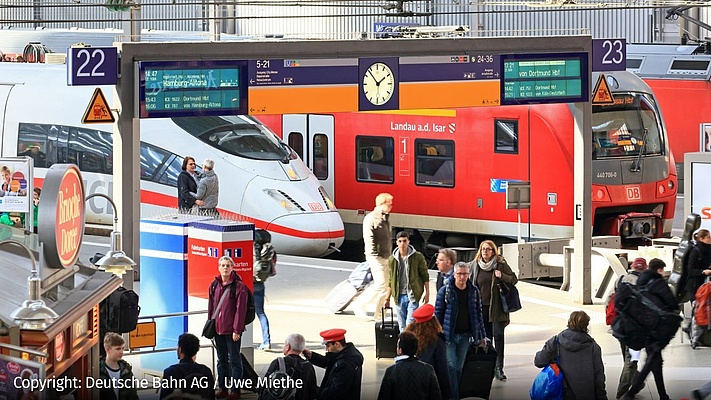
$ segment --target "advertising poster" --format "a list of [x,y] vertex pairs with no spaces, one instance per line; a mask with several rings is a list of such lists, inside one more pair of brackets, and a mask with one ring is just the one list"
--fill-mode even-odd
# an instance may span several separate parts
[[0,158],[0,212],[5,213],[26,213],[31,210],[32,192],[32,166],[31,159],[27,158]]
[[701,125],[700,138],[700,152],[711,152],[711,124],[705,123]]
[[711,164],[699,162],[692,162],[692,186],[693,190],[691,194],[691,212],[700,215],[702,219],[701,228],[710,229],[711,231],[711,187],[708,183],[708,177],[711,176]]
[[45,376],[44,365],[36,362],[29,361],[16,357],[12,357],[4,355],[0,355],[0,399],[15,400],[31,400],[40,399],[40,383],[44,380]]

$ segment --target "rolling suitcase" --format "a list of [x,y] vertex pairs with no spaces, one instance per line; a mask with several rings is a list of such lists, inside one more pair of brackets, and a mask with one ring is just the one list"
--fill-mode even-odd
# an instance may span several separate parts
[[346,279],[335,286],[327,295],[325,299],[325,302],[329,310],[334,313],[338,313],[343,311],[360,292]]
[[[397,346],[399,331],[399,327],[398,322],[394,320],[392,308],[383,308],[382,311],[381,321],[376,322],[375,326],[376,348],[376,358],[393,358],[397,356]],[[390,310],[390,317],[387,321],[385,315],[387,310]]]
[[490,345],[485,349],[472,344],[469,349],[467,354],[462,372],[462,377],[460,385],[460,398],[471,397],[476,397],[484,399],[489,399],[492,384],[494,377],[497,354],[496,350]]

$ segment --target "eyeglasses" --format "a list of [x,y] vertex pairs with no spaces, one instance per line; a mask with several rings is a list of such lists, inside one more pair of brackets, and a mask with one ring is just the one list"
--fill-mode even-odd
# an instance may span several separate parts
[[493,251],[493,249],[491,248],[482,248],[482,251]]
[[455,275],[460,276],[467,276],[470,274],[468,273],[455,273]]
[[193,162],[194,163],[188,163],[188,165],[192,165],[193,166],[197,164]]

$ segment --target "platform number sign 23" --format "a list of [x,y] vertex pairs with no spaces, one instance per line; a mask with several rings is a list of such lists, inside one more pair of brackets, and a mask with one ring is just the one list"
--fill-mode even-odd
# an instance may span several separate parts
[[71,86],[86,85],[116,85],[118,78],[118,59],[117,48],[113,47],[70,47],[67,52],[67,84]]
[[593,72],[618,71],[624,71],[626,68],[626,39],[593,39],[592,53],[593,63]]

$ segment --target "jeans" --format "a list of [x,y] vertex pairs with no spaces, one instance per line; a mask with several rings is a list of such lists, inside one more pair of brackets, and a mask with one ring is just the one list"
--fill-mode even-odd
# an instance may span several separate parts
[[504,331],[506,324],[505,322],[493,322],[489,321],[489,312],[490,306],[482,306],[483,319],[487,338],[493,339],[493,346],[497,353],[496,367],[503,371],[504,363],[504,356],[505,346]]
[[464,333],[462,334],[453,334],[450,341],[446,343],[447,360],[453,399],[459,399],[459,389],[462,376],[462,372],[466,357],[467,352],[471,343],[472,334],[468,333]]
[[398,297],[397,313],[397,317],[399,325],[399,330],[402,332],[406,327],[410,323],[414,320],[413,313],[419,306],[419,302],[411,302],[407,294],[400,294]]
[[[241,338],[236,342],[232,340],[232,333],[224,335],[218,335],[214,338],[214,342],[217,353],[218,360],[217,364],[218,380],[218,384],[221,390],[225,391],[227,386],[226,382],[228,378],[237,379],[241,379],[243,369],[240,351],[241,347]],[[237,389],[232,389],[236,392],[240,391]],[[232,386],[236,385],[233,381]]]
[[270,337],[269,322],[267,317],[264,311],[265,289],[264,282],[258,282],[254,281],[254,289],[253,293],[255,306],[256,315],[259,320],[262,332],[262,343],[270,343]]

